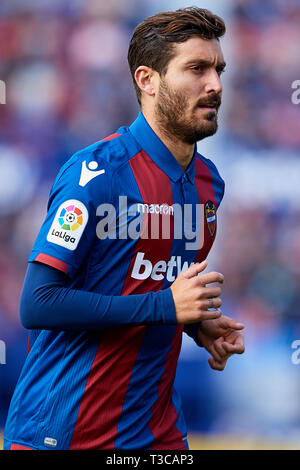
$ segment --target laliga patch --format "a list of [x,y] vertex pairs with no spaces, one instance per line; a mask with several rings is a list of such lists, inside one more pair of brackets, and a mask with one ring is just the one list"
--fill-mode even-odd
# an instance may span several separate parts
[[207,201],[204,208],[206,223],[211,236],[213,237],[215,233],[216,227],[216,209],[214,203],[211,201]]
[[75,250],[79,242],[88,220],[88,212],[84,204],[77,200],[72,199],[66,201],[60,205],[51,226],[47,236],[47,241],[61,246],[70,250]]

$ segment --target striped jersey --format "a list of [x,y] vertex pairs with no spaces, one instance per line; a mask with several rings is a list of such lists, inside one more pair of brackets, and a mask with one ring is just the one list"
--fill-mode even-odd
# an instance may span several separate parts
[[[168,289],[179,273],[194,263],[206,259],[215,239],[217,224],[217,210],[224,194],[224,183],[213,163],[195,151],[192,161],[185,172],[140,113],[131,127],[122,127],[114,134],[74,154],[61,169],[51,189],[46,217],[30,254],[29,262],[39,261],[66,273],[69,287],[110,296],[126,296]],[[12,399],[5,429],[5,445],[22,445],[34,449],[177,449],[188,449],[186,427],[179,395],[174,387],[174,382],[184,326],[176,324],[173,311],[164,313],[171,318],[169,324],[132,325],[109,327],[88,331],[30,330],[30,349]]]

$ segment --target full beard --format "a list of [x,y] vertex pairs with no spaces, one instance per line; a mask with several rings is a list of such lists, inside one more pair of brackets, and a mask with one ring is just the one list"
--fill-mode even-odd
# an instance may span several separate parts
[[[166,134],[170,138],[171,135],[179,140],[189,144],[194,144],[199,141],[216,133],[218,128],[217,115],[215,112],[207,112],[205,118],[200,119],[196,117],[187,118],[186,111],[188,108],[188,101],[185,94],[179,92],[175,92],[168,86],[166,82],[162,80],[159,87],[158,99],[155,110],[156,118],[162,132]],[[220,107],[220,98],[216,95],[215,100],[217,104],[216,108]]]

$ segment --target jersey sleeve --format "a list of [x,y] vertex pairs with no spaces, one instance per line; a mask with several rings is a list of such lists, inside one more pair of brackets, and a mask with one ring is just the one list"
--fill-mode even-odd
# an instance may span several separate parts
[[99,204],[111,202],[111,170],[108,163],[103,159],[96,158],[94,153],[90,151],[81,151],[74,155],[61,169],[51,189],[46,216],[35,242],[28,260],[29,262],[38,261],[53,267],[65,273],[72,278],[89,252],[96,238],[96,226],[97,222],[96,211]]
[[184,325],[184,331],[188,336],[192,338],[199,347],[202,347],[202,344],[198,336],[198,331],[199,327],[201,324],[201,322],[196,322],[198,323]]
[[42,330],[91,330],[111,327],[151,325],[177,325],[175,308],[171,288],[163,289],[157,292],[150,292],[143,294],[120,296],[109,296],[98,293],[74,289],[66,286],[66,277],[62,272],[40,263],[29,263],[26,273],[20,300],[20,319],[23,327],[36,331],[35,336]]

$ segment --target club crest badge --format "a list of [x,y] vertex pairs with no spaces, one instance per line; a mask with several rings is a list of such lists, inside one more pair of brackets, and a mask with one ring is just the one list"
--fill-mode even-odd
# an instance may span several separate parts
[[212,237],[214,236],[216,229],[216,209],[214,203],[211,201],[207,201],[204,208],[206,223],[211,236]]

